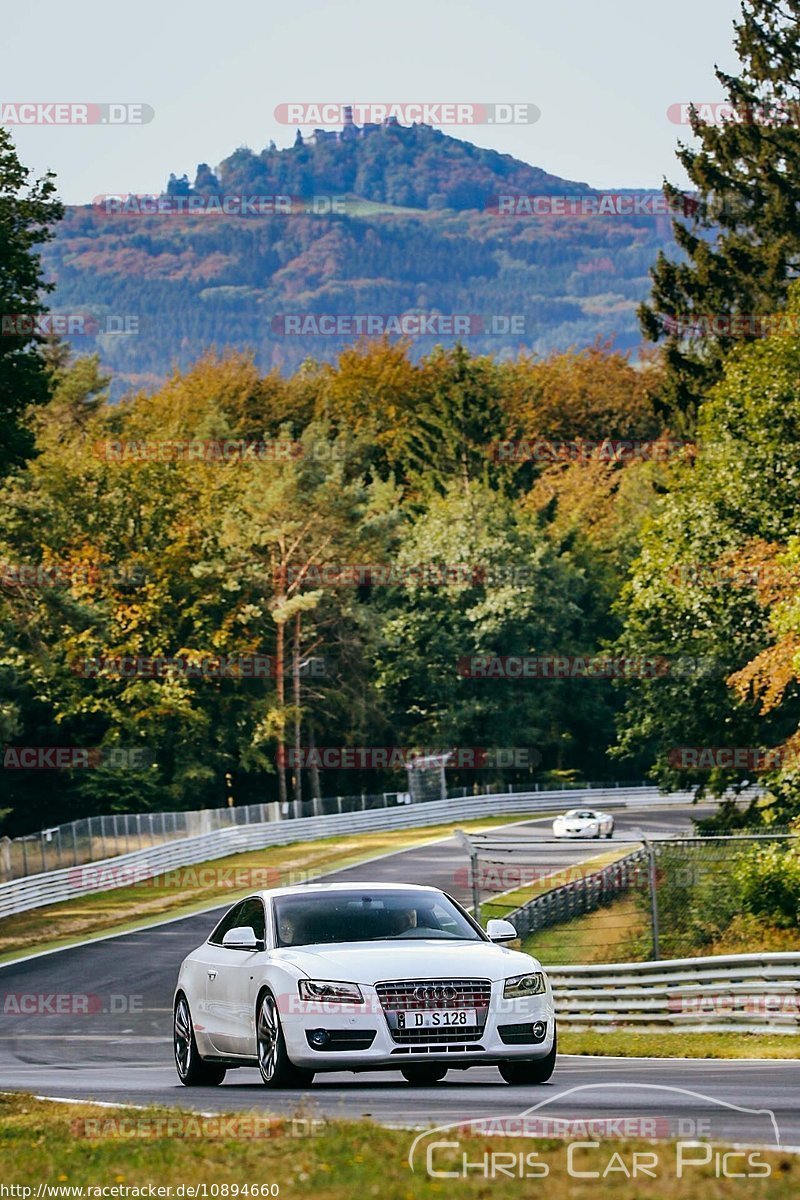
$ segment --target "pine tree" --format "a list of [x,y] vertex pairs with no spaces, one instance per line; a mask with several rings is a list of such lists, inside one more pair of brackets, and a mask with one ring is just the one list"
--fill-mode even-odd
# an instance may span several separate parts
[[23,420],[24,411],[31,405],[46,402],[50,389],[48,368],[39,348],[44,339],[35,322],[45,311],[40,297],[55,285],[43,281],[39,257],[33,248],[53,237],[49,226],[63,216],[63,206],[53,197],[56,190],[53,176],[49,173],[39,180],[30,180],[30,171],[20,163],[8,131],[0,127],[0,326],[0,425],[0,476],[12,465],[24,459],[32,448],[32,437]]
[[689,428],[705,392],[721,375],[722,360],[736,342],[762,336],[771,319],[785,307],[787,286],[800,265],[800,0],[742,0],[742,18],[734,23],[735,47],[743,68],[740,75],[714,70],[734,113],[719,124],[707,123],[697,108],[690,112],[692,133],[701,141],[699,150],[680,143],[676,155],[697,190],[689,204],[678,188],[665,181],[664,192],[670,206],[690,220],[673,219],[674,236],[685,257],[676,263],[661,253],[651,273],[653,284],[650,300],[640,307],[639,316],[644,335],[653,342],[665,338],[666,381],[664,402]]

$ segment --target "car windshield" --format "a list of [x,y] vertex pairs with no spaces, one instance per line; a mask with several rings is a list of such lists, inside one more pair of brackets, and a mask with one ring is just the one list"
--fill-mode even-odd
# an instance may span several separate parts
[[588,819],[590,820],[595,819],[596,814],[594,812],[585,810],[571,810],[566,815],[566,819]]
[[457,906],[442,893],[418,891],[385,891],[369,893],[354,890],[311,895],[287,895],[274,898],[276,942],[279,947],[351,942],[423,939],[481,941],[481,935]]

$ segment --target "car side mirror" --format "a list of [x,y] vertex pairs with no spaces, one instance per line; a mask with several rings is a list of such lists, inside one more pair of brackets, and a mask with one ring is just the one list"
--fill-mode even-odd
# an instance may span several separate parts
[[254,951],[265,949],[265,942],[257,938],[254,930],[250,927],[236,927],[229,930],[224,934],[222,943],[225,948]]
[[492,919],[487,922],[486,930],[487,934],[491,941],[499,943],[515,940],[518,936],[516,929],[509,921],[502,919]]

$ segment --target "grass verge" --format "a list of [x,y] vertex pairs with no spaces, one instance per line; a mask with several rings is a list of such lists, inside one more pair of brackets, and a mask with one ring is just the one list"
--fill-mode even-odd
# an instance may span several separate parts
[[[557,965],[605,963],[648,959],[650,946],[648,917],[635,894],[628,892],[593,912],[581,915],[563,923],[540,930],[524,939],[522,945],[524,951],[537,957],[546,965]],[[642,951],[634,954],[634,949]]]
[[[482,829],[543,816],[540,812],[529,816],[509,815],[406,830],[382,831],[303,842],[242,853],[171,871],[133,885],[102,891],[4,918],[0,935],[0,965],[26,953],[66,946],[111,932],[126,932],[168,918],[186,915],[217,905],[224,905],[256,889],[306,881],[325,872],[341,869],[379,855],[420,846],[450,835],[455,827]],[[92,863],[76,868],[77,872],[94,870]]]
[[[409,1169],[408,1156],[415,1132],[382,1128],[370,1122],[320,1122],[312,1128],[310,1117],[265,1120],[264,1112],[228,1118],[205,1119],[177,1110],[102,1109],[90,1104],[56,1104],[17,1095],[0,1097],[0,1176],[5,1184],[33,1190],[14,1193],[23,1200],[36,1196],[39,1184],[65,1189],[106,1187],[106,1195],[136,1196],[134,1189],[157,1185],[160,1197],[187,1195],[186,1187],[206,1186],[195,1195],[238,1197],[279,1195],[281,1199],[348,1200],[352,1197],[409,1200],[433,1196],[514,1200],[535,1190],[521,1178],[533,1179],[548,1200],[597,1200],[599,1180],[603,1197],[648,1200],[707,1200],[711,1197],[748,1196],[755,1192],[753,1181],[720,1179],[713,1152],[708,1165],[684,1168],[683,1178],[676,1179],[676,1143],[631,1142],[608,1138],[574,1154],[569,1174],[568,1144],[562,1140],[450,1135],[455,1146],[441,1146],[431,1153],[431,1166],[441,1174],[434,1178],[426,1172],[425,1149],[435,1138],[422,1142],[415,1158],[416,1170]],[[758,1179],[757,1195],[766,1200],[798,1194],[800,1162],[788,1153],[758,1151],[758,1163],[768,1165],[769,1175]],[[646,1153],[654,1176],[630,1180],[633,1152]],[[504,1154],[505,1169],[487,1177],[492,1155]],[[482,1171],[471,1167],[462,1178],[463,1158],[486,1165]],[[576,1178],[574,1171],[595,1172],[593,1177]],[[261,1128],[261,1137],[248,1136],[246,1130]],[[121,1127],[129,1131],[123,1136],[113,1136]]]
[[480,904],[482,922],[494,918],[505,919],[511,911],[515,910],[542,893],[583,878],[615,862],[632,851],[634,844],[627,844],[588,858],[579,864],[557,869],[546,876],[534,880],[511,891],[500,893],[495,897]]
[[676,1031],[647,1033],[621,1027],[604,1033],[593,1030],[582,1032],[572,1030],[562,1024],[559,1028],[559,1050],[566,1054],[604,1055],[611,1056],[669,1058],[676,1057],[734,1059],[797,1059],[800,1055],[800,1036],[788,1034],[749,1034],[738,1031],[710,1033]]

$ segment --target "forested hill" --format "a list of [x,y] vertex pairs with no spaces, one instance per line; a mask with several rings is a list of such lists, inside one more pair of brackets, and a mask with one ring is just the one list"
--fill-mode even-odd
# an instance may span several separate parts
[[222,163],[214,175],[204,163],[199,166],[192,189],[203,194],[219,187],[223,192],[298,195],[345,194],[388,205],[426,209],[483,210],[497,192],[574,195],[590,191],[588,184],[565,180],[506,155],[454,138],[426,125],[403,126],[390,122],[380,126],[350,127],[341,132],[319,130],[304,139],[300,134],[293,148],[278,150],[272,145],[258,154],[247,148],[238,149]]
[[[193,197],[211,209],[215,198],[287,196],[324,199],[320,210],[307,212],[301,203],[286,211],[228,215],[211,212],[110,212],[98,203],[71,209],[42,257],[56,284],[54,312],[93,316],[85,336],[69,336],[77,352],[97,350],[114,374],[115,396],[132,387],[155,387],[174,366],[185,368],[210,347],[253,348],[260,366],[290,372],[308,358],[329,361],[356,339],[365,319],[373,318],[373,334],[386,324],[390,335],[402,314],[440,315],[410,334],[414,359],[440,344],[462,341],[474,352],[504,356],[592,345],[599,337],[627,350],[641,342],[635,308],[649,292],[648,271],[661,247],[675,253],[668,216],[612,212],[579,215],[499,215],[497,195],[565,197],[570,204],[597,196],[593,189],[424,126],[384,126],[346,136],[318,133],[286,150],[237,150],[215,170],[201,163],[193,180],[175,174],[165,187],[166,200]],[[347,198],[344,208],[326,209],[325,197]],[[638,193],[653,201],[660,193]]]

